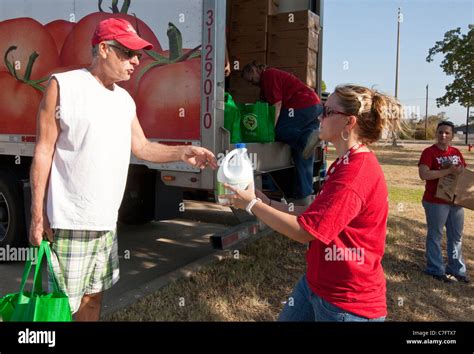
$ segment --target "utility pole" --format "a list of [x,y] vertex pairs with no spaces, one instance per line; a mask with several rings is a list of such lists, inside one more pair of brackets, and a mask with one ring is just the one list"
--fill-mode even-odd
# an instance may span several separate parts
[[395,98],[399,97],[398,96],[398,89],[399,69],[400,48],[400,24],[403,20],[403,16],[401,13],[401,8],[398,8],[397,25],[397,46],[396,63],[396,67],[395,88]]
[[467,108],[466,125],[466,133],[465,144],[468,145],[469,131],[469,125],[470,111],[470,107],[468,104]]
[[[397,48],[396,67],[395,88],[395,98],[398,98],[398,88],[399,68],[400,46],[400,24],[403,20],[403,16],[401,13],[401,8],[398,8],[397,23]],[[394,129],[392,132],[392,146],[397,146],[397,134]]]
[[426,88],[426,98],[425,121],[425,140],[429,139],[427,137],[428,117],[428,94],[429,86],[427,83]]

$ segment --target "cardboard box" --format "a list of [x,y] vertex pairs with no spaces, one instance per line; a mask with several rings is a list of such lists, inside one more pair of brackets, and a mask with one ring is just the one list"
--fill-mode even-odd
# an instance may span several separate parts
[[306,84],[312,88],[316,88],[317,76],[317,71],[316,67],[311,67],[305,66],[307,67],[292,67],[276,68],[290,73],[294,75]]
[[319,36],[317,31],[313,29],[303,29],[301,30],[285,31],[273,34],[269,32],[268,39],[268,50],[272,52],[287,52],[292,50],[296,48],[308,48],[314,51],[318,51]]
[[298,48],[289,52],[277,52],[271,51],[267,52],[267,64],[272,67],[303,67],[301,66],[317,67],[317,54],[316,52],[306,48]]
[[260,96],[260,88],[256,87],[245,88],[243,87],[235,87],[233,88],[229,88],[229,90],[230,94],[234,97],[235,95],[256,97],[257,100]]
[[264,11],[264,14],[269,15],[273,15],[278,13],[279,0],[232,0],[231,3],[232,13],[237,17],[241,18],[245,16],[250,16],[256,11]]
[[232,37],[228,44],[229,51],[234,54],[235,53],[244,53],[259,52],[266,51],[267,47],[267,37],[265,32],[260,31],[252,34],[246,35],[242,34],[238,36]]
[[233,2],[231,12],[230,31],[236,33],[245,33],[249,34],[255,31],[261,31],[268,32],[268,15],[270,14],[277,13],[278,6],[277,5],[278,2],[274,0],[258,0],[256,1],[245,1]]
[[465,168],[459,176],[449,175],[439,179],[437,188],[436,197],[448,201],[452,202],[457,205],[473,210],[474,210],[474,172]]
[[230,38],[234,38],[240,35],[245,34],[251,34],[255,32],[268,32],[268,21],[264,18],[259,18],[255,20],[251,19],[247,19],[246,21],[231,22],[229,26],[229,32]]
[[260,88],[257,86],[255,86],[245,80],[241,77],[241,71],[236,71],[232,72],[229,78],[229,88],[231,89],[243,91],[250,93],[259,92]]
[[260,98],[260,88],[251,86],[249,87],[235,87],[230,86],[229,92],[233,98],[235,102],[240,103],[244,103],[255,102],[259,100]]
[[260,94],[251,94],[243,92],[234,92],[230,91],[231,96],[232,94],[233,100],[237,103],[254,103],[260,100]]
[[260,64],[266,64],[266,54],[267,56],[266,50],[262,52],[246,53],[233,53],[229,54],[230,58],[231,67],[232,71],[241,71],[244,66],[255,61]]
[[269,16],[269,33],[276,33],[284,31],[291,31],[300,29],[304,29],[311,28],[309,29],[319,30],[320,24],[319,20],[319,16],[312,12],[308,10],[298,11],[278,14]]
[[229,24],[231,22],[232,18],[232,10],[231,1],[227,1],[226,4],[226,24]]
[[233,16],[230,24],[230,28],[231,32],[246,33],[250,33],[254,29],[268,31],[268,16],[263,12],[255,15],[248,16],[244,16],[241,18]]

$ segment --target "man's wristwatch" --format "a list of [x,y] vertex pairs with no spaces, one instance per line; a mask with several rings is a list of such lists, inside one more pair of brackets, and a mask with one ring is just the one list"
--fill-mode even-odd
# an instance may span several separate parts
[[259,198],[254,198],[247,206],[245,209],[250,215],[254,215],[251,210],[256,203],[260,201],[261,202],[263,201]]

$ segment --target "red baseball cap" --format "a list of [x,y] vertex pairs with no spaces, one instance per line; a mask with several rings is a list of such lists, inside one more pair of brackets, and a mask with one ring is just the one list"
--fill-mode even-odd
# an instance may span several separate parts
[[135,50],[145,49],[149,50],[153,48],[153,45],[147,41],[139,37],[136,31],[128,21],[120,18],[108,18],[108,19],[101,21],[97,26],[92,39],[92,45],[94,46],[104,41],[112,40],[116,41],[128,49]]

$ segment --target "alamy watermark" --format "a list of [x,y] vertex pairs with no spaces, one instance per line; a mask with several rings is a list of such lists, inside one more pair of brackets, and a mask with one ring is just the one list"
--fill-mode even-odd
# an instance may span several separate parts
[[325,261],[340,261],[357,262],[358,266],[364,263],[364,255],[365,253],[363,248],[355,248],[357,247],[349,248],[338,248],[335,244],[331,247],[325,247]]
[[31,261],[34,265],[37,259],[38,253],[38,248],[26,247],[13,247],[7,244],[6,247],[0,247],[0,262],[20,261],[22,262]]

